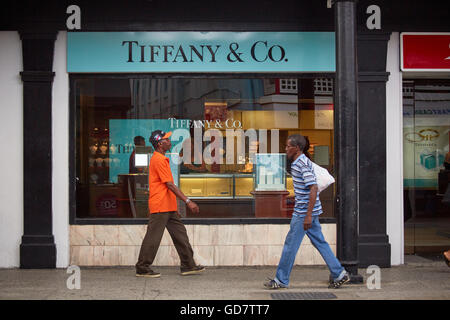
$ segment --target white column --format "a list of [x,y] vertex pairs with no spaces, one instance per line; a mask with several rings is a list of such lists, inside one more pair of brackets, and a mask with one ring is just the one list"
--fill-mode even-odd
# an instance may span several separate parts
[[0,145],[2,149],[0,160],[1,179],[0,184],[0,201],[1,205],[0,214],[0,268],[7,268],[20,267],[20,245],[23,232],[23,92],[22,81],[19,73],[23,70],[22,61],[22,43],[18,32],[12,31],[0,32],[0,95],[1,99],[0,108]]
[[14,31],[0,32],[0,95],[1,99],[0,106],[0,145],[2,149],[0,160],[1,175],[0,184],[0,268],[20,267],[20,245],[23,232],[23,136],[23,88],[19,72],[23,71],[22,58],[22,47],[19,33]]
[[69,79],[66,66],[67,31],[59,31],[55,44],[53,69],[55,76],[53,84],[52,103],[52,138],[53,176],[52,180],[53,198],[53,232],[57,249],[57,259],[56,266],[59,268],[66,268],[69,263],[70,254],[69,237],[69,141]]
[[386,89],[386,144],[387,152],[386,167],[387,219],[387,232],[391,246],[391,265],[399,265],[404,263],[404,248],[403,195],[403,120],[402,93],[402,76],[399,63],[400,54],[399,33],[393,32],[388,44],[387,63],[387,70],[390,74]]

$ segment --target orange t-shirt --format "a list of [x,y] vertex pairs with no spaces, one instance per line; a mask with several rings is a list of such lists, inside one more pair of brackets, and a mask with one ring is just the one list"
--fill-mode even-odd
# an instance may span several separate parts
[[159,152],[154,152],[152,157],[151,157],[149,169],[149,199],[148,201],[150,213],[177,211],[177,203],[175,194],[166,187],[166,182],[174,182],[170,166],[169,159]]

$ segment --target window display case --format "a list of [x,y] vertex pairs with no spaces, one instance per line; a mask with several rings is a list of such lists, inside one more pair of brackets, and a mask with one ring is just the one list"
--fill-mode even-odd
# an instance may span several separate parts
[[272,217],[276,216],[283,217],[287,217],[291,209],[287,207],[287,197],[289,193],[286,189],[286,154],[276,153],[255,153],[254,180],[254,191],[251,192],[255,199],[255,217]]
[[126,206],[130,208],[130,213],[135,219],[136,217],[143,218],[147,217],[148,211],[148,198],[149,194],[148,189],[148,174],[118,174],[118,182],[117,186],[120,186],[122,190],[123,196],[119,201],[120,206]]
[[253,181],[253,175],[249,174],[235,174],[234,177],[234,197],[237,198],[253,198],[252,194],[250,193],[252,192],[254,188]]
[[276,153],[256,153],[255,156],[254,179],[254,183],[255,191],[286,191],[286,154]]
[[292,176],[289,175],[286,180],[287,180],[287,191],[289,192],[289,196],[295,196],[293,183],[293,179]]
[[233,174],[182,174],[180,177],[180,188],[185,195],[194,199],[203,198],[207,199],[210,198],[233,199]]
[[249,174],[180,174],[181,191],[187,196],[194,199],[212,199],[216,198],[225,199],[248,198],[252,198],[251,192],[253,189],[253,176]]

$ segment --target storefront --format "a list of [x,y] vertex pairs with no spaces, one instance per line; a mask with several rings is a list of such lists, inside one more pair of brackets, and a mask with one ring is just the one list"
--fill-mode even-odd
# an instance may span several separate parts
[[[148,139],[152,131],[157,129],[173,132],[170,154],[175,182],[185,194],[198,202],[201,208],[200,216],[193,216],[187,211],[187,218],[231,218],[288,217],[292,210],[287,207],[287,197],[292,204],[293,193],[292,178],[286,176],[287,160],[284,154],[285,140],[290,134],[301,133],[309,137],[314,161],[332,170],[333,156],[333,102],[334,34],[327,32],[292,33],[230,32],[199,33],[193,32],[148,32],[144,33],[68,33],[68,66],[73,97],[71,105],[76,141],[75,154],[77,209],[74,221],[78,222],[84,218],[147,218],[148,178],[147,167],[152,151]],[[331,189],[324,193],[325,216],[333,217],[333,193]],[[277,209],[254,200],[266,194],[253,192],[272,192]],[[149,61],[132,47],[139,43],[155,43],[148,48]],[[101,62],[105,53],[100,50],[109,46],[105,42],[111,43],[108,54],[116,58],[103,69]],[[281,78],[272,77],[274,72],[280,74],[284,70],[291,70]],[[89,53],[90,60],[84,59],[79,52]],[[314,78],[302,76],[304,72],[315,74]],[[120,39],[129,39],[123,47]],[[90,62],[94,69],[85,66],[86,61]],[[231,74],[233,68],[242,72]],[[286,66],[286,61],[298,60]],[[308,61],[308,65],[302,66],[301,61]],[[124,70],[119,73],[113,69]]]
[[[224,76],[215,78],[174,78],[119,76],[113,78],[84,75],[71,75],[72,87],[77,94],[73,103],[78,104],[76,112],[71,113],[78,115],[76,133],[78,138],[76,153],[79,157],[73,168],[77,169],[77,213],[74,220],[86,218],[143,218],[147,217],[148,179],[147,168],[149,155],[153,152],[148,140],[152,130],[173,131],[171,158],[172,170],[176,176],[175,181],[185,194],[198,202],[201,207],[200,215],[186,214],[191,218],[230,218],[285,217],[289,215],[289,210],[270,210],[266,213],[255,211],[255,191],[283,192],[284,196],[293,197],[292,180],[290,176],[286,176],[285,141],[290,134],[299,133],[306,135],[311,141],[311,153],[315,162],[332,169],[333,157],[333,103],[331,78],[299,79],[247,78],[229,78]],[[324,191],[325,216],[333,217],[333,191]],[[275,93],[275,83],[290,82],[293,89],[281,89],[282,93]],[[309,89],[314,96],[299,99],[298,86]]]
[[401,49],[401,69],[403,73],[403,148],[405,247],[405,252],[411,254],[430,254],[447,250],[450,245],[450,205],[445,203],[445,194],[449,185],[450,168],[445,166],[445,162],[449,163],[450,119],[450,54],[447,47],[450,42],[450,33],[402,33],[400,37]]
[[[5,216],[5,266],[44,267],[134,265],[147,222],[147,164],[152,151],[147,140],[152,130],[159,129],[173,132],[170,158],[175,180],[182,191],[200,205],[200,214],[195,216],[179,205],[198,262],[208,266],[243,265],[277,265],[292,212],[293,192],[284,151],[286,137],[298,132],[308,137],[313,160],[330,171],[338,182],[320,195],[325,212],[321,218],[325,237],[339,257],[344,249],[342,235],[347,232],[341,218],[352,213],[342,211],[342,204],[356,201],[358,209],[355,244],[360,267],[374,264],[384,267],[403,263],[404,244],[403,205],[403,167],[396,161],[402,158],[403,135],[401,91],[408,86],[398,64],[400,45],[396,31],[448,31],[437,10],[422,2],[399,20],[404,6],[398,3],[357,1],[358,125],[350,136],[341,125],[342,119],[351,116],[338,106],[336,87],[339,80],[336,47],[350,48],[346,42],[335,43],[339,13],[325,2],[283,1],[278,3],[228,2],[220,13],[208,3],[200,1],[194,6],[180,1],[133,1],[127,4],[110,4],[103,6],[83,1],[75,7],[61,1],[32,7],[22,18],[20,7],[12,6],[1,30],[5,51],[2,55],[2,85],[8,104],[24,113],[6,113],[5,130],[18,127],[24,130],[4,142],[12,146],[12,158],[21,160],[4,166],[19,174],[10,177],[15,184],[2,187],[6,211],[18,214]],[[178,258],[169,236],[165,233],[155,265],[178,265]],[[348,164],[339,160],[346,151],[349,136],[357,142],[354,166],[358,173],[356,181],[341,169]],[[295,264],[324,264],[323,260],[306,238]],[[354,192],[342,192],[344,185],[356,185]],[[424,13],[421,22],[411,19],[420,13]],[[23,198],[11,195],[23,192]]]
[[[78,264],[89,240],[84,235],[86,230],[93,229],[94,239],[100,224],[118,235],[118,241],[100,246],[94,244],[94,263],[111,264],[133,265],[136,259],[134,255],[121,256],[120,251],[137,251],[141,239],[136,236],[131,243],[125,232],[141,234],[147,221],[148,205],[148,162],[153,151],[148,140],[152,130],[172,131],[172,150],[168,153],[175,182],[183,192],[199,205],[201,214],[193,214],[179,201],[179,211],[192,233],[193,246],[199,253],[198,262],[208,265],[261,265],[277,263],[272,253],[269,260],[268,250],[271,245],[280,249],[293,210],[294,198],[293,185],[284,151],[286,139],[290,134],[301,133],[310,139],[310,152],[314,161],[333,172],[334,155],[333,108],[333,74],[335,70],[334,32],[131,32],[102,33],[79,32],[67,34],[67,63],[70,85],[70,123],[74,123],[70,150],[74,150],[71,166],[76,182],[71,193],[75,195],[75,209],[71,214],[71,232],[80,235],[71,244],[71,263]],[[320,196],[324,207],[323,222],[334,222],[334,189],[330,188]],[[177,265],[177,257],[169,239],[164,239],[161,252],[172,251],[171,255],[160,254],[158,262],[162,264]],[[278,241],[255,241],[244,236],[250,232],[255,239],[264,239],[266,233],[277,232]],[[100,250],[105,262],[97,258],[95,250]],[[331,242],[335,247],[335,235],[328,233]],[[269,226],[275,224],[277,229],[268,231]],[[202,228],[213,234],[202,235]],[[308,262],[321,263],[318,257]],[[106,251],[110,245],[116,252]]]

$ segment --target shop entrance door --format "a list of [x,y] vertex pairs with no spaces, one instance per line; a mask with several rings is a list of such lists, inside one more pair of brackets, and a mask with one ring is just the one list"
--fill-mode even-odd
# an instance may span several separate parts
[[405,254],[439,254],[446,250],[450,249],[450,205],[447,192],[450,192],[450,155],[449,148],[450,132],[450,80],[408,80],[403,81],[403,139],[404,207],[405,239]]

